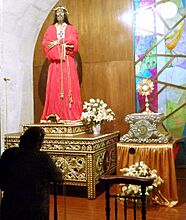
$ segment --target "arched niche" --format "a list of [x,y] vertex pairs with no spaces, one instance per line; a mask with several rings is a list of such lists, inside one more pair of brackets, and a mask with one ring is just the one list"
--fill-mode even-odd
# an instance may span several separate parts
[[[81,93],[82,101],[85,101],[91,98],[98,98],[103,99],[114,112],[116,116],[116,120],[111,123],[105,123],[103,126],[102,131],[119,130],[123,134],[128,132],[128,124],[124,122],[124,118],[127,114],[135,112],[135,79],[134,70],[133,37],[133,26],[132,22],[125,23],[122,19],[123,13],[132,13],[132,1],[128,0],[106,0],[98,1],[76,0],[67,0],[62,3],[68,8],[69,14],[69,21],[77,28],[79,35],[79,52],[81,56],[82,66],[82,74]],[[42,27],[35,47],[34,60],[34,105],[35,123],[39,122],[42,113],[45,96],[45,90],[48,67],[48,61],[46,60],[42,45],[43,36],[48,26],[53,23],[54,14],[51,10]]]

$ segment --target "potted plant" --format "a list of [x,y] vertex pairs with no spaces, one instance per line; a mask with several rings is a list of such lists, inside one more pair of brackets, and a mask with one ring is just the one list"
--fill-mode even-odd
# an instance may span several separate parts
[[90,99],[89,101],[85,101],[83,104],[83,111],[81,117],[82,122],[85,124],[92,124],[94,128],[99,130],[97,132],[95,131],[94,133],[99,133],[100,126],[104,121],[108,121],[109,122],[114,120],[115,119],[115,115],[114,113],[107,105],[103,100],[99,99]]

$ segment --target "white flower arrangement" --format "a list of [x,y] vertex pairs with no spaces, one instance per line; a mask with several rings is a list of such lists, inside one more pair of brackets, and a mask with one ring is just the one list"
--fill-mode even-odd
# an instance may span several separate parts
[[102,100],[98,99],[91,99],[87,102],[86,100],[83,104],[83,111],[81,117],[82,122],[85,124],[100,124],[104,121],[106,121],[110,122],[114,120],[115,119],[115,115],[113,111],[109,108],[108,108],[106,103]]
[[[152,171],[143,161],[139,162],[138,164],[138,162],[133,165],[129,166],[129,168],[124,168],[119,170],[123,173],[124,176],[144,177],[150,178],[154,178],[153,184],[152,185],[147,187],[146,190],[146,195],[149,196],[151,191],[155,188],[156,188],[164,182],[162,178],[161,177],[157,175],[157,170],[153,169]],[[122,184],[121,190],[121,194],[124,195],[138,196],[142,194],[141,191],[141,186],[134,185],[130,184]]]

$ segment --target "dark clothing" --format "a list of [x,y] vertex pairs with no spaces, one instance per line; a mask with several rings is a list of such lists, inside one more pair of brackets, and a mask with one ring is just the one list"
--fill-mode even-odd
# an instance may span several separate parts
[[6,150],[2,155],[0,162],[0,188],[4,191],[3,196],[1,203],[1,220],[49,220],[49,200],[50,182],[54,182],[62,180],[61,172],[58,170],[53,161],[47,153],[37,150],[29,149],[17,148],[13,147]]

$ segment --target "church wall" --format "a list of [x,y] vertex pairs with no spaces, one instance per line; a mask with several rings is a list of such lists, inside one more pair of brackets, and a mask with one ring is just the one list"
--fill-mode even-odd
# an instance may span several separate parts
[[1,130],[1,147],[3,144],[3,137],[5,133],[17,132],[21,130],[24,123],[33,123],[34,114],[33,111],[33,56],[35,44],[42,25],[48,13],[56,2],[55,0],[50,0],[46,1],[40,0],[28,0],[24,1],[14,0],[7,0],[5,1],[1,1],[0,6],[1,15],[0,26],[0,40],[1,44],[0,52],[1,56],[0,63],[0,100],[1,106],[0,110]]

